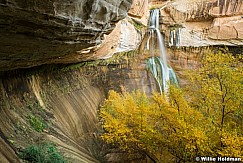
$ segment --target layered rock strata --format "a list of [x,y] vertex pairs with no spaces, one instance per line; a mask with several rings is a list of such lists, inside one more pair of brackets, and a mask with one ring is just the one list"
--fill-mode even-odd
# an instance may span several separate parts
[[30,67],[42,64],[76,62],[87,59],[87,56],[77,52],[81,50],[101,43],[103,35],[111,32],[114,28],[116,23],[127,16],[127,13],[132,4],[132,0],[111,0],[107,1],[103,0],[71,0],[67,1],[61,0],[45,1],[36,0],[29,2],[21,0],[4,0],[0,2],[0,69],[1,71],[5,70]]
[[243,35],[241,26],[243,22],[243,6],[242,1],[219,0],[202,0],[204,1],[194,0],[187,1],[179,0],[174,1],[168,1],[161,10],[161,17],[163,24],[160,29],[165,33],[169,46],[184,46],[188,47],[191,46],[195,47],[206,46],[212,46],[223,45],[230,46],[243,45]]
[[101,59],[105,59],[110,57],[114,54],[116,53],[125,52],[137,49],[139,47],[144,35],[144,31],[146,30],[147,23],[149,15],[148,0],[135,0],[132,5],[131,8],[128,13],[128,17],[121,21],[117,23],[115,29],[108,35],[104,35],[104,39],[100,45],[81,50],[80,53],[87,55],[89,60]]
[[[111,157],[112,152],[99,141],[99,136],[100,132],[97,111],[103,100],[111,89],[118,91],[125,87],[129,91],[136,89],[140,89],[149,94],[156,89],[156,83],[146,70],[144,60],[137,57],[133,58],[134,53],[130,53],[126,55],[122,54],[116,58],[116,56],[107,61],[101,60],[90,62],[85,62],[80,65],[72,65],[60,67],[56,66],[57,70],[50,71],[51,67],[46,68],[46,66],[24,70],[20,70],[3,73],[0,76],[0,114],[0,143],[1,147],[0,154],[0,161],[9,162],[22,162],[15,154],[21,149],[25,148],[32,144],[36,144],[47,141],[51,141],[57,145],[58,149],[69,161],[74,163],[87,162],[104,162],[107,160],[119,161]],[[36,131],[30,121],[30,117],[37,117],[43,120],[49,126],[40,132]]]

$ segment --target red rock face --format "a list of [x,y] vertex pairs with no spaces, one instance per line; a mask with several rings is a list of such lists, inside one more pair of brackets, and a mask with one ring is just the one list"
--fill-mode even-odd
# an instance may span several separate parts
[[230,16],[239,15],[243,14],[243,2],[240,0],[217,0],[212,2],[208,1],[208,3],[211,3],[210,15],[214,17]]
[[133,4],[132,5],[130,10],[129,11],[129,15],[136,17],[142,18],[146,13],[148,9],[148,0],[134,0]]
[[75,52],[85,48],[96,45],[100,43],[104,34],[110,33],[115,26],[116,22],[126,17],[127,13],[131,6],[133,0],[112,0],[108,1],[102,0],[97,1],[93,0],[36,0],[32,1],[14,0],[0,0],[0,71],[13,69],[30,67],[43,64],[56,63],[75,62],[85,60],[86,56]]
[[213,48],[223,45],[233,47],[233,49],[238,48],[236,54],[242,53],[242,50],[238,50],[243,46],[243,19],[242,15],[243,7],[243,1],[231,0],[177,0],[164,2],[157,0],[151,0],[152,7],[156,7],[156,5],[160,3],[164,6],[160,11],[161,14],[160,19],[160,30],[164,34],[166,43],[169,47],[168,51],[170,64],[174,69],[179,77],[181,85],[187,84],[183,75],[183,71],[186,69],[194,69],[198,67],[204,53],[207,53],[208,46],[212,46]]
[[215,39],[218,40],[222,40],[239,39],[243,39],[243,32],[242,28],[243,24],[243,18],[240,16],[234,16],[230,17],[227,17],[215,18],[211,29],[209,31],[209,38]]
[[242,19],[243,9],[243,1],[233,0],[190,0],[186,1],[180,0],[176,0],[166,4],[163,10],[161,10],[161,21],[162,23],[161,28],[165,34],[165,35],[170,46],[194,47],[213,46],[223,45],[230,46],[239,46],[243,45],[242,38],[243,38],[242,33],[243,17]]

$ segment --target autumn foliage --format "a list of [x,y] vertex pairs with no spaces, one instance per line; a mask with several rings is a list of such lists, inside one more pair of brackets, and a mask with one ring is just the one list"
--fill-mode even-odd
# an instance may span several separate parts
[[164,151],[172,155],[173,161],[190,162],[194,162],[196,156],[210,156],[214,157],[218,156],[241,157],[243,160],[243,67],[239,59],[227,54],[220,53],[216,54],[208,54],[202,61],[202,65],[199,69],[188,72],[189,87],[183,88],[179,88],[171,86],[169,92],[166,96],[155,93],[149,97],[138,91],[130,93],[125,91],[118,93],[110,90],[108,99],[104,103],[100,110],[101,123],[105,131],[101,138],[106,142],[112,144],[129,153],[138,152],[160,162],[165,161]]

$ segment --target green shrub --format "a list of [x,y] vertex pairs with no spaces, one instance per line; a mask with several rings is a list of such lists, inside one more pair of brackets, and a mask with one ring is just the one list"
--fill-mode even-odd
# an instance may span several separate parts
[[29,162],[34,163],[66,163],[66,161],[63,156],[59,153],[54,145],[50,143],[42,143],[44,144],[36,145],[32,145],[19,152],[19,154],[20,158]]
[[32,115],[29,115],[28,117],[30,125],[38,132],[42,132],[46,127],[47,129],[47,125],[42,118]]
[[144,25],[139,22],[138,22],[134,20],[133,21],[129,21],[130,23],[134,25],[134,26],[137,30],[141,31],[144,26]]

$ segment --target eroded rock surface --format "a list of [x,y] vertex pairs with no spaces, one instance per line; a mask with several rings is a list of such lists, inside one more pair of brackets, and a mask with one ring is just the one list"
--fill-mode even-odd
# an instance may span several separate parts
[[[124,55],[123,53],[122,56],[113,58],[108,61],[101,60],[97,61],[89,62],[80,67],[76,68],[71,67],[59,68],[60,70],[50,71],[48,67],[47,72],[45,67],[35,68],[36,72],[31,69],[27,70],[18,70],[1,74],[0,79],[0,114],[0,143],[1,147],[0,154],[0,162],[4,160],[4,163],[13,162],[21,162],[15,153],[21,149],[25,148],[32,144],[37,144],[46,141],[50,141],[56,144],[59,150],[70,162],[75,163],[85,162],[89,163],[100,162],[111,159],[109,153],[113,153],[108,148],[104,148],[99,139],[101,132],[97,115],[98,109],[107,95],[109,90],[121,91],[121,87],[125,87],[129,91],[136,89],[140,89],[147,93],[150,93],[156,90],[156,83],[151,75],[146,71],[144,58],[137,57],[133,58],[134,54]],[[49,126],[41,132],[37,132],[30,122],[30,116],[42,118]]]
[[187,1],[179,0],[174,1],[170,1],[164,2],[165,6],[161,10],[161,16],[162,24],[161,28],[165,35],[167,39],[167,43],[171,46],[183,46],[187,47],[191,46],[193,47],[223,45],[230,46],[243,45],[242,33],[243,13],[243,1],[216,0],[191,0]]
[[[78,51],[99,44],[104,34],[110,33],[118,21],[126,17],[129,10],[132,4],[132,0],[111,0],[107,1],[103,0],[51,0],[53,1],[45,0],[24,1],[22,0],[0,0],[0,69],[1,71],[5,70],[30,67],[42,64],[76,62],[84,60],[88,57],[76,52]],[[78,55],[82,55],[73,59],[70,59]]]
[[97,59],[97,58],[101,59],[105,59],[110,58],[113,54],[121,52],[125,52],[137,49],[142,39],[142,35],[141,31],[137,30],[131,22],[132,22],[130,18],[125,18],[127,19],[122,20],[118,23],[117,23],[116,27],[109,35],[105,35],[102,44],[89,50],[89,48],[81,51],[79,52],[89,56],[88,59]]
[[127,52],[133,50],[138,49],[143,38],[146,28],[149,16],[148,0],[135,0],[133,3],[131,8],[128,13],[129,16],[126,18],[117,23],[115,29],[108,35],[104,35],[104,39],[100,45],[85,49],[80,51],[81,54],[88,56],[89,61],[90,60],[99,59],[105,59],[111,57],[113,54],[123,52]]
[[148,22],[149,14],[149,0],[134,0],[133,4],[132,4],[131,8],[128,13],[130,15],[128,16],[134,17],[132,18],[139,22],[146,26]]
[[236,16],[232,17],[227,17],[219,18],[215,18],[212,24],[212,26],[209,30],[209,38],[217,40],[232,40],[234,39],[243,40],[243,20],[242,16]]

